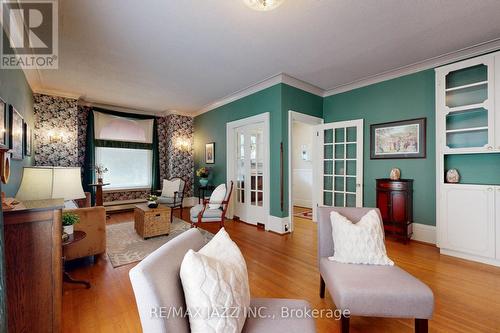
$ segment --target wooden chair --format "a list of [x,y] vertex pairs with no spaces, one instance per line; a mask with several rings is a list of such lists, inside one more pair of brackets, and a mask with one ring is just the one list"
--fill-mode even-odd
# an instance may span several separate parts
[[172,221],[174,209],[180,209],[180,214],[181,220],[183,215],[183,202],[186,184],[186,182],[183,178],[179,177],[173,177],[169,179],[164,179],[164,181],[173,182],[180,179],[179,188],[176,192],[175,190],[173,197],[162,196],[162,191],[158,189],[157,193],[161,195],[158,198],[158,203],[165,205],[171,208],[171,213],[170,220]]
[[208,199],[203,198],[203,203],[195,206],[191,209],[190,213],[191,227],[198,227],[198,224],[204,222],[219,222],[221,228],[224,227],[224,222],[228,207],[230,202],[231,196],[233,189],[233,181],[230,182],[229,190],[226,189],[226,194],[224,200],[220,203],[220,207],[215,209],[209,207],[209,204],[217,204],[220,202],[212,202]]

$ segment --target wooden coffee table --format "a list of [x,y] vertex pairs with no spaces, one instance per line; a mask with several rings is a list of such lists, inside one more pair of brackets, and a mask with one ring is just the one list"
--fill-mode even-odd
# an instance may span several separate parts
[[165,235],[169,234],[171,223],[170,216],[171,218],[171,209],[168,207],[160,204],[157,208],[149,208],[146,203],[136,204],[134,211],[134,226],[137,233],[144,239],[156,236]]

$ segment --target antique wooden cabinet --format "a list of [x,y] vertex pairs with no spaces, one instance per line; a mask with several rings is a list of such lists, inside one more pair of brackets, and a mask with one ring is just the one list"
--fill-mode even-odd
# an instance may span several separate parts
[[380,211],[384,222],[384,228],[386,235],[393,235],[402,240],[406,243],[411,237],[412,233],[413,213],[413,180],[409,179],[403,179],[395,181],[388,179],[376,179],[376,197],[377,207]]
[[61,312],[62,282],[61,226],[63,199],[59,200],[43,200],[22,202],[12,210],[4,212],[5,261],[7,300],[7,320],[8,332],[37,332],[41,333],[60,332]]

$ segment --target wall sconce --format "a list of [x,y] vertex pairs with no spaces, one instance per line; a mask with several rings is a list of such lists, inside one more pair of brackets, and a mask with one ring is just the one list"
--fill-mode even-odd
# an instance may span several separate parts
[[64,138],[64,134],[63,131],[49,131],[48,134],[50,143],[55,143],[62,142]]
[[180,137],[178,137],[175,141],[175,147],[179,150],[188,152],[190,149],[190,140],[186,138]]

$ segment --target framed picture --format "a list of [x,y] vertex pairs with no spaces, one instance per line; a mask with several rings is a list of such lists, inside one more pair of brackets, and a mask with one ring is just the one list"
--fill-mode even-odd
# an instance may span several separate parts
[[21,160],[23,159],[23,147],[24,149],[23,140],[23,118],[15,108],[11,104],[10,109],[9,136],[10,140],[9,141],[9,147],[12,151],[12,159]]
[[215,162],[215,143],[213,142],[209,143],[208,142],[205,146],[205,163],[210,164],[214,164]]
[[370,126],[370,159],[397,159],[422,158],[426,158],[426,118],[415,119],[378,124],[374,124]]
[[0,146],[5,146],[7,142],[7,106],[4,100],[0,97]]
[[27,156],[31,156],[32,154],[32,131],[30,126],[25,122],[24,123],[24,154]]

